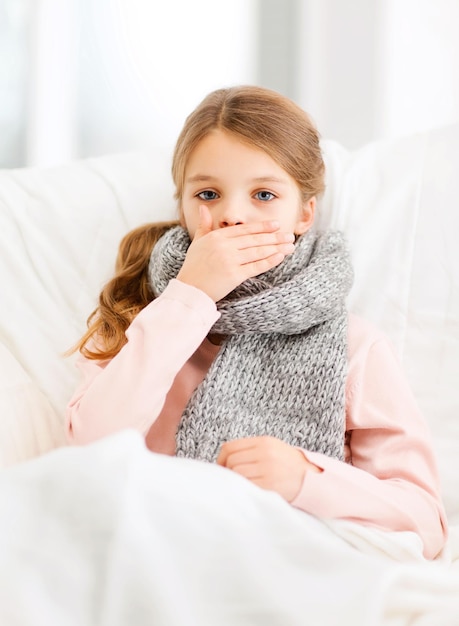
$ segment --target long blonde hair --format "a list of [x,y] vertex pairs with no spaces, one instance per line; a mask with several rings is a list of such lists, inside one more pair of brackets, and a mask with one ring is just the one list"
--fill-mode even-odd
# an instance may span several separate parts
[[[311,119],[300,107],[286,97],[268,89],[252,86],[240,86],[215,91],[209,94],[188,117],[176,143],[172,164],[172,175],[176,191],[175,195],[180,211],[186,168],[189,157],[200,141],[215,129],[224,130],[248,144],[264,151],[296,181],[304,200],[320,194],[324,188],[324,165],[319,142],[320,137]],[[158,239],[170,228],[180,222],[168,222],[145,224],[126,234],[120,244],[116,265],[115,275],[102,290],[97,307],[88,318],[88,329],[72,351],[79,350],[88,359],[109,359],[116,355],[127,341],[125,332],[134,318],[154,297],[149,287],[148,274],[148,264],[152,249]]]

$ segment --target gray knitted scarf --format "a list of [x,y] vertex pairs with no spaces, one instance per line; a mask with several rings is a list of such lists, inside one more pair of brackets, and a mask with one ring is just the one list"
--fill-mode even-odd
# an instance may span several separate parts
[[[212,328],[212,332],[226,336],[222,346],[203,381],[194,392],[182,416],[176,435],[176,455],[215,462],[222,442],[244,437],[271,435],[295,446],[343,459],[345,422],[345,381],[347,369],[347,317],[345,299],[352,282],[352,273],[348,253],[341,233],[334,231],[319,234],[309,231],[298,239],[294,253],[286,257],[281,264],[265,273],[246,281],[216,304],[221,316]],[[170,280],[178,275],[190,243],[188,233],[182,227],[174,227],[161,237],[152,252],[149,268],[150,285],[155,297],[162,293]]]

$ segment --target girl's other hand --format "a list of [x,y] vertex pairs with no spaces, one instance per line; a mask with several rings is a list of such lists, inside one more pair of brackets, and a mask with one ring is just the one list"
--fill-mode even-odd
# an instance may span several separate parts
[[186,255],[185,261],[177,277],[178,280],[198,288],[204,292],[216,302],[224,297],[244,281],[269,270],[282,262],[286,255],[294,251],[294,234],[279,232],[279,223],[272,221],[235,225],[212,230],[212,219],[208,208],[204,205],[200,207],[200,223]]
[[217,464],[232,470],[248,479],[259,487],[279,493],[287,502],[291,502],[298,494],[302,486],[307,471],[321,472],[321,469],[309,462],[300,450],[274,437],[262,436],[257,437],[237,439],[223,444],[217,459]]

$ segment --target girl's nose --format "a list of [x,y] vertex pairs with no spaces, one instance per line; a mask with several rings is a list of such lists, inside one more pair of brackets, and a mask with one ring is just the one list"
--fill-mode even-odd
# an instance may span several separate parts
[[242,220],[238,220],[237,218],[233,220],[229,219],[223,219],[219,221],[219,227],[221,228],[230,226],[235,225],[239,225],[243,223]]
[[235,225],[242,224],[244,223],[244,221],[241,208],[239,204],[235,202],[228,202],[221,206],[221,211],[218,217],[218,224],[219,228],[222,228]]

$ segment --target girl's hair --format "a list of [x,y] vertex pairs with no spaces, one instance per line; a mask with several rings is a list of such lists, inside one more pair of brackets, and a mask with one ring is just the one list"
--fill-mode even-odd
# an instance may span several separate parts
[[99,296],[98,305],[88,318],[87,322],[88,330],[74,347],[69,350],[68,355],[78,350],[88,359],[110,359],[118,353],[127,341],[125,332],[133,319],[153,298],[148,281],[148,263],[152,248],[161,236],[170,228],[178,224],[177,221],[146,224],[127,233],[120,242],[115,268],[115,275],[104,287]]
[[[241,86],[213,91],[209,94],[188,117],[176,143],[172,164],[172,175],[176,190],[175,196],[180,209],[183,192],[186,168],[189,157],[200,141],[214,130],[221,130],[231,134],[247,144],[260,149],[266,153],[296,181],[304,201],[319,194],[324,190],[324,166],[319,141],[320,137],[312,121],[302,109],[289,99],[273,91],[264,88],[251,86]],[[136,315],[154,298],[148,284],[148,264],[152,249],[158,239],[171,227],[177,225],[177,221],[144,225],[128,233],[121,242],[117,259],[115,275],[102,290],[97,307],[88,318],[88,330],[71,352],[77,350],[90,359],[109,359],[116,355],[127,341],[125,332]]]
[[294,102],[276,92],[264,88],[252,86],[240,86],[231,88],[217,90],[209,94],[188,117],[176,144],[172,166],[172,174],[176,189],[176,198],[180,202],[183,192],[186,165],[193,150],[202,139],[213,130],[217,129],[228,132],[244,142],[265,152],[297,182],[304,201],[324,191],[324,165],[319,142],[320,136],[309,116]]

